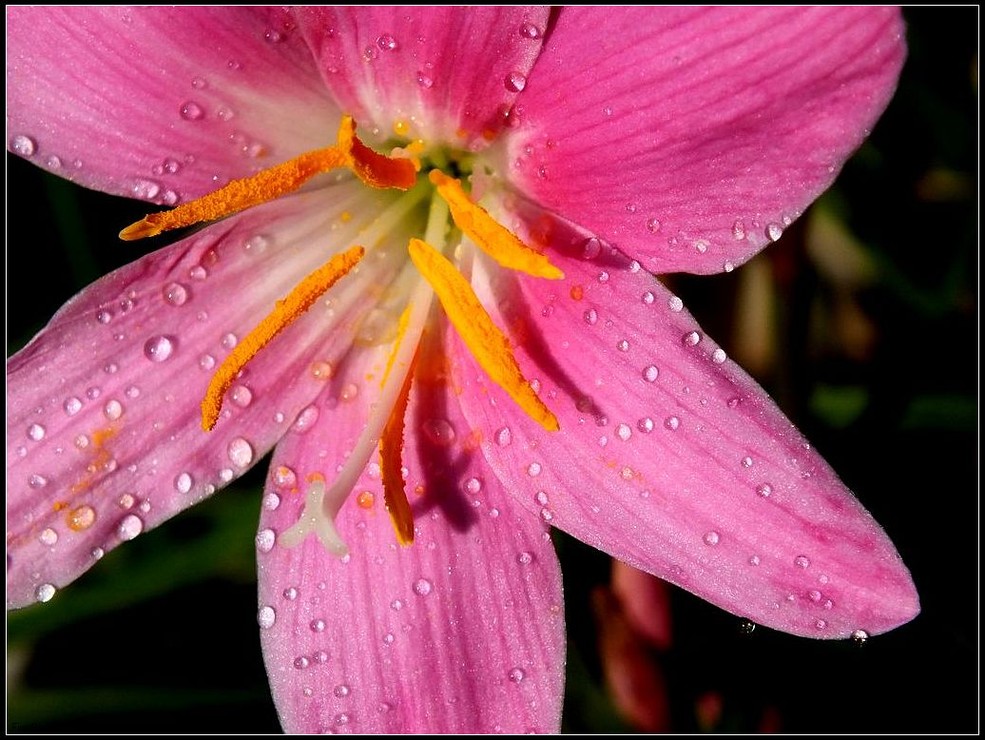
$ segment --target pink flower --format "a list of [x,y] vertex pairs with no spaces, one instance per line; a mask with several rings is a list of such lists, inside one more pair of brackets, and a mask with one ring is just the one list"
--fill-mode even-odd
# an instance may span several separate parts
[[[710,340],[654,274],[727,272],[761,250],[829,184],[891,97],[904,54],[899,11],[889,9],[422,9],[114,8],[8,9],[8,145],[12,151],[88,187],[168,205],[191,202],[231,181],[260,173],[260,202],[99,280],[68,303],[8,365],[8,608],[47,600],[110,550],[216,491],[273,450],[258,533],[259,621],[272,692],[287,731],[434,732],[558,730],[563,685],[564,623],[560,572],[548,533],[551,525],[756,623],[821,639],[885,632],[915,617],[919,606],[911,579],[887,536],[759,387]],[[274,198],[273,166],[331,144],[344,114],[352,116],[365,143],[397,162],[377,161],[351,141],[300,162],[341,162],[296,192]],[[407,184],[391,172],[367,187],[377,165],[411,173]],[[311,273],[316,289],[296,288]]]

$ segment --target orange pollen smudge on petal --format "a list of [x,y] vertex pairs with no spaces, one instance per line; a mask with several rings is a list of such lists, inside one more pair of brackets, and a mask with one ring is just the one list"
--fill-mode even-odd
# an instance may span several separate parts
[[416,178],[416,167],[410,159],[385,157],[365,146],[355,135],[355,124],[351,116],[344,116],[340,124],[336,146],[311,151],[250,176],[232,181],[216,191],[167,211],[151,214],[122,230],[119,235],[122,240],[129,241],[157,235],[165,231],[192,225],[204,221],[212,221],[278,198],[295,191],[316,175],[347,166],[366,184],[376,188],[410,189]]
[[524,377],[514,356],[508,339],[492,320],[483,307],[469,284],[450,261],[429,244],[418,239],[411,239],[408,248],[412,261],[434,290],[446,314],[474,357],[490,378],[508,393],[524,412],[548,431],[557,431],[560,427],[557,419],[539,397]]
[[277,301],[274,310],[263,319],[232,351],[221,364],[213,376],[201,404],[203,430],[210,431],[214,428],[221,411],[222,398],[244,366],[265,346],[306,311],[333,285],[356,265],[366,252],[362,246],[355,246],[344,252],[336,255],[328,262],[303,279],[284,299]]
[[529,247],[505,227],[500,224],[484,209],[472,201],[464,191],[459,180],[447,176],[439,170],[431,170],[429,177],[431,183],[435,185],[440,196],[446,201],[455,224],[474,242],[502,266],[537,277],[551,279],[563,279],[564,273],[551,263],[544,255]]
[[385,505],[389,514],[399,543],[405,546],[412,544],[414,540],[414,528],[413,515],[406,495],[402,472],[402,458],[404,423],[415,362],[413,358],[399,394],[382,433],[379,444],[381,463],[381,477],[384,489]]

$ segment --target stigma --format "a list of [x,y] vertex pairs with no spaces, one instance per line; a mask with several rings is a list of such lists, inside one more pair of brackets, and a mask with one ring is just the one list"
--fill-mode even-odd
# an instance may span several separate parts
[[[340,556],[348,552],[334,520],[367,466],[379,459],[384,500],[398,543],[407,547],[414,541],[413,506],[406,495],[404,475],[405,418],[428,325],[444,315],[490,380],[502,388],[524,413],[549,433],[560,430],[558,419],[527,380],[509,337],[492,319],[459,267],[477,248],[504,269],[547,280],[563,279],[563,272],[543,253],[526,244],[471,197],[467,182],[444,170],[455,154],[440,159],[441,167],[429,167],[421,158],[422,142],[392,149],[390,156],[378,153],[358,139],[354,119],[343,116],[334,145],[305,154],[229,184],[209,194],[168,211],[149,215],[119,233],[123,240],[139,239],[203,222],[214,221],[295,192],[324,173],[346,169],[365,187],[403,191],[407,207],[428,202],[427,221],[422,233],[408,233],[404,267],[411,279],[401,280],[400,313],[377,392],[357,441],[341,466],[330,476],[318,470],[307,477],[301,514],[297,522],[278,537],[281,545],[295,547],[313,533],[325,549]],[[201,401],[201,427],[206,434],[222,423],[224,398],[240,372],[278,335],[296,321],[339,282],[356,271],[376,244],[338,244],[326,233],[326,261],[271,307],[216,369]]]

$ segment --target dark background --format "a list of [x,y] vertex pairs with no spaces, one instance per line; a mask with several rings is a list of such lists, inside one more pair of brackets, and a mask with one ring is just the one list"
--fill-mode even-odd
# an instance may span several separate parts
[[[805,640],[762,629],[745,635],[737,619],[681,591],[672,590],[673,638],[670,648],[644,655],[666,678],[672,730],[945,733],[977,731],[979,718],[978,335],[978,8],[906,8],[910,53],[896,98],[870,138],[822,201],[754,262],[726,276],[670,279],[674,288],[712,336],[753,372],[889,532],[914,576],[924,608],[917,620],[865,644]],[[15,732],[279,732],[260,656],[253,546],[265,462],[225,492],[118,550],[50,603],[8,614],[8,729]],[[83,190],[7,155],[8,353],[17,350],[78,288],[144,252],[114,238],[119,228],[145,215],[144,205]],[[569,679],[564,728],[575,733],[631,730],[606,697],[591,594],[608,583],[610,564],[606,557],[568,538],[557,538],[565,573],[569,629]],[[807,248],[822,222],[841,226],[858,245],[868,269],[833,277]],[[750,306],[742,273],[755,270],[768,281],[766,309]],[[751,339],[764,310],[773,323],[772,351],[755,354]],[[711,696],[719,711],[702,712]]]

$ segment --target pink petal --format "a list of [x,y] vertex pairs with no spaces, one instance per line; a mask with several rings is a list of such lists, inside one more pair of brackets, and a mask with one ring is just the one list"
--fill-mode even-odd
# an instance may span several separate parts
[[298,11],[299,20],[324,76],[342,108],[358,120],[379,127],[381,140],[391,137],[398,119],[412,127],[409,136],[422,136],[429,142],[480,148],[505,125],[507,112],[523,86],[540,49],[548,15],[547,8],[456,7],[452,8],[364,7],[356,8],[305,8]]
[[[336,303],[334,319],[326,307],[311,310],[251,361],[225,400],[223,415],[213,433],[202,432],[199,406],[213,371],[238,339],[243,337],[299,279],[327,257],[317,249],[303,249],[306,231],[325,232],[334,212],[316,192],[267,205],[216,225],[102,278],[70,301],[32,342],[8,361],[7,461],[8,607],[22,606],[70,582],[110,549],[197,502],[244,472],[273,445],[325,384],[310,372],[313,362],[337,362],[356,332],[351,323],[356,291],[347,303]],[[340,198],[339,209],[358,203]]]
[[[318,424],[303,436],[288,434],[275,453],[258,535],[259,617],[265,661],[282,724],[287,732],[446,733],[558,731],[564,675],[564,622],[560,572],[549,537],[539,520],[518,509],[486,468],[471,430],[444,384],[414,384],[406,421],[403,464],[408,468],[407,490],[415,515],[416,542],[407,548],[398,546],[383,500],[376,455],[337,517],[337,527],[351,550],[343,559],[328,553],[313,534],[292,550],[274,539],[298,520],[308,474],[322,472],[329,484],[361,431],[374,386],[364,376],[381,370],[358,358],[342,366],[336,386],[320,396]],[[349,383],[357,384],[360,394],[345,401],[340,392]],[[386,353],[374,355],[380,365]]]
[[560,421],[561,432],[549,435],[520,413],[498,388],[492,387],[464,350],[458,350],[464,414],[475,427],[500,431],[483,441],[482,451],[504,485],[527,508],[585,542],[752,621],[795,634],[824,638],[847,637],[857,630],[878,634],[911,620],[919,610],[914,584],[889,538],[755,382],[725,356],[666,289],[637,265],[606,249],[590,262],[566,255],[581,255],[583,235],[557,224],[541,223],[542,234],[551,231],[551,252],[567,278],[548,287],[536,279],[476,271],[475,280],[504,325],[522,342],[519,359]]
[[310,55],[288,12],[271,8],[226,8],[17,7],[7,11],[8,148],[51,171],[86,186],[112,193],[170,204],[199,196],[232,178],[240,177],[305,151],[333,143],[339,114],[320,80]]
[[905,53],[900,12],[894,8],[824,8],[660,8],[623,9],[571,8],[562,12],[518,104],[523,127],[508,141],[516,184],[534,199],[618,246],[653,272],[716,273],[742,263],[779,235],[833,180],[846,158],[857,148],[891,98]]

